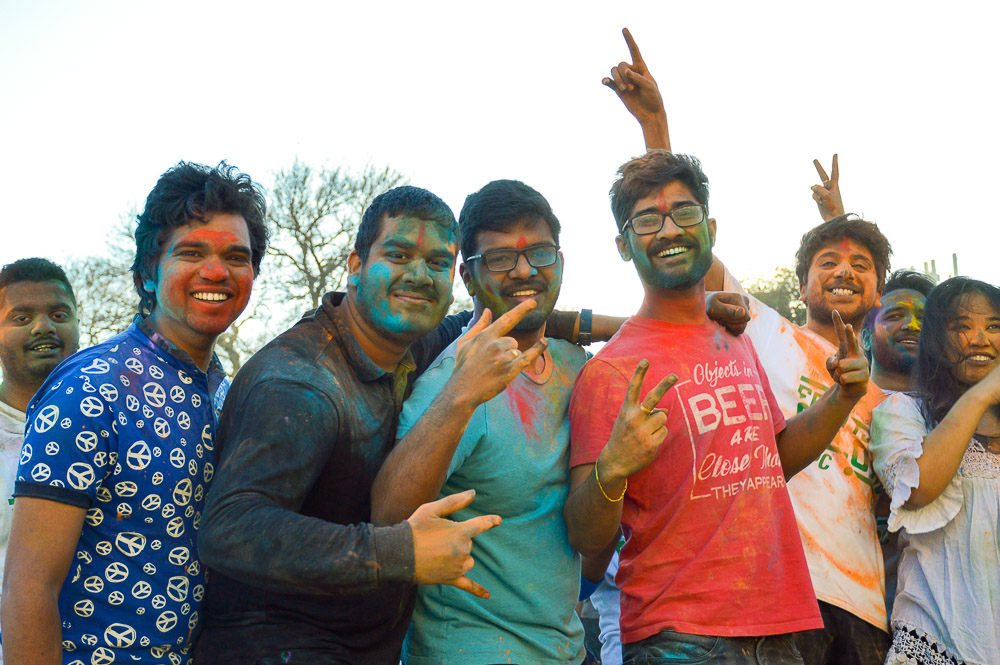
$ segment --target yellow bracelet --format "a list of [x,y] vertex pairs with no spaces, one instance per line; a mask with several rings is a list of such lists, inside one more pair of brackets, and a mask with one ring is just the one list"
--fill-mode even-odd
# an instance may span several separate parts
[[604,497],[610,502],[614,503],[622,501],[627,490],[627,477],[625,480],[625,485],[620,496],[616,499],[613,499],[607,495],[601,484],[598,472],[598,466],[596,462],[594,463],[595,477],[599,489]]

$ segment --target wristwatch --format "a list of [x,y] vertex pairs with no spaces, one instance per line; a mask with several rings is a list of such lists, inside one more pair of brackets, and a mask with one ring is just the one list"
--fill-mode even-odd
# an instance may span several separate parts
[[581,309],[579,319],[579,331],[577,337],[577,344],[585,346],[590,345],[592,340],[592,321],[593,313],[591,309]]

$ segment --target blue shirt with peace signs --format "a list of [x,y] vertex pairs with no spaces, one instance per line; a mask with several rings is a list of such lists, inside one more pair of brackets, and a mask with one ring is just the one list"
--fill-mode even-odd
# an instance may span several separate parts
[[216,418],[228,385],[215,358],[208,374],[197,369],[190,357],[141,322],[108,341],[71,356],[52,373],[28,407],[26,432],[13,496],[43,498],[87,509],[84,526],[59,602],[65,665],[106,665],[113,662],[163,663],[173,665],[190,662],[189,650],[198,629],[200,605],[205,591],[205,576],[196,552],[196,536],[213,469]]

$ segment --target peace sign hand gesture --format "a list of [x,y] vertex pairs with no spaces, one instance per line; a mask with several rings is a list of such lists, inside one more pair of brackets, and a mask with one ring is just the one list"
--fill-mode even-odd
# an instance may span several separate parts
[[667,434],[667,411],[655,407],[679,378],[674,374],[670,374],[664,378],[640,401],[639,397],[643,381],[650,364],[644,359],[638,365],[628,385],[626,395],[619,414],[614,424],[610,439],[601,455],[600,467],[609,478],[626,478],[646,467],[655,457]]
[[827,369],[845,397],[859,399],[867,393],[869,377],[869,366],[853,328],[850,324],[845,325],[838,311],[834,310],[832,317],[838,340],[838,352],[826,360]]
[[829,176],[819,161],[814,159],[814,164],[823,184],[812,186],[813,198],[816,202],[823,220],[828,221],[845,213],[844,207],[839,186],[839,175],[838,154],[833,154],[831,174]]

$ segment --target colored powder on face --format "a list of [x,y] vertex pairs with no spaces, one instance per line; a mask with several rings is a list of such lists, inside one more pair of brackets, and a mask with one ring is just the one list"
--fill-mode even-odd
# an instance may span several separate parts
[[522,236],[517,240],[516,247],[518,249],[523,249],[527,246],[526,239]]
[[669,210],[665,194],[665,188],[658,193],[656,202],[657,204],[657,209],[662,212],[666,212]]
[[421,221],[420,224],[418,235],[416,243],[418,248],[419,249],[423,247],[424,234],[425,230],[425,222]]

